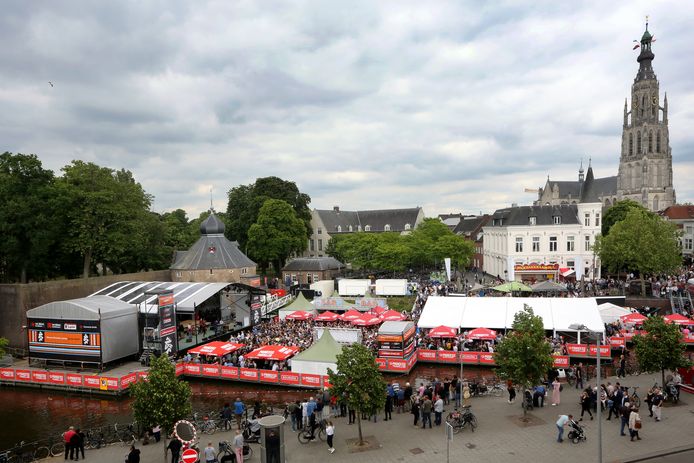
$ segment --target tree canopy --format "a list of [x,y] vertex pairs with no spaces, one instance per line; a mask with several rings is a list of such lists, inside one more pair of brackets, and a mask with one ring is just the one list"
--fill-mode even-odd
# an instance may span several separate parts
[[553,366],[552,349],[545,336],[543,321],[541,317],[535,314],[529,305],[524,304],[524,309],[515,314],[511,332],[506,335],[496,348],[495,361],[498,367],[499,374],[502,378],[511,380],[515,384],[521,385],[525,388],[529,388],[540,383],[549,369]]
[[644,276],[648,274],[669,272],[674,270],[682,264],[678,238],[678,233],[674,225],[664,220],[660,217],[642,208],[633,208],[626,213],[625,219],[615,223],[607,236],[600,236],[596,241],[596,251],[602,262],[611,272],[636,271],[641,275],[642,287],[642,295],[645,295],[645,289]]
[[361,427],[361,412],[368,414],[378,413],[384,407],[386,398],[385,394],[386,384],[376,364],[373,354],[362,344],[353,344],[342,348],[342,352],[337,355],[337,372],[328,368],[328,373],[332,395],[336,396],[347,403],[348,408],[356,410],[360,445],[364,442]]
[[474,250],[474,244],[463,237],[455,234],[437,218],[425,219],[410,235],[401,235],[395,232],[377,233],[359,232],[347,234],[335,235],[328,244],[326,251],[329,255],[343,262],[350,262],[354,267],[368,270],[403,271],[409,268],[417,267],[431,268],[441,264],[446,257],[450,257],[454,266],[460,268],[468,265]]
[[627,199],[616,202],[613,206],[606,210],[604,214],[601,226],[601,234],[603,237],[608,235],[611,229],[616,223],[625,219],[629,211],[634,210],[640,210],[647,211],[647,209],[640,204],[632,200]]
[[298,217],[290,204],[283,200],[267,199],[260,209],[257,220],[250,228],[248,232],[248,248],[250,256],[258,261],[262,269],[267,268],[268,263],[273,263],[276,273],[281,269],[285,261],[290,255],[301,252],[305,249],[308,237],[303,221]]
[[635,353],[642,371],[661,371],[663,384],[665,384],[664,371],[669,370],[673,371],[680,367],[687,367],[690,363],[685,356],[686,352],[686,346],[682,341],[682,334],[678,325],[666,323],[663,317],[655,316],[644,321],[643,326],[644,333],[634,336]]
[[257,222],[260,211],[266,200],[271,199],[282,200],[290,204],[299,219],[301,219],[306,229],[306,236],[310,236],[311,228],[311,213],[308,206],[311,200],[307,194],[301,193],[294,182],[284,180],[274,176],[259,178],[252,184],[239,186],[229,189],[226,222],[227,226],[225,234],[229,239],[238,241],[243,250],[249,239],[249,231],[252,225]]
[[191,413],[190,396],[191,392],[189,384],[176,378],[174,365],[170,361],[166,355],[153,358],[146,380],[141,380],[131,385],[130,391],[134,401],[132,406],[135,418],[139,424],[148,429],[159,424],[167,433],[172,430],[175,423],[179,420],[188,417]]

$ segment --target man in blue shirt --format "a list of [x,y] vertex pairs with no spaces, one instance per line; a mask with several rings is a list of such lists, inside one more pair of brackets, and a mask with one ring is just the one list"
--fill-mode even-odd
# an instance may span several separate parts
[[545,386],[540,384],[540,385],[535,386],[533,394],[534,402],[534,406],[537,407],[543,407],[544,405],[544,399],[546,391]]
[[240,398],[237,398],[234,404],[234,413],[238,429],[242,427],[241,426],[243,415],[245,411],[245,406],[241,400]]
[[307,405],[307,415],[309,419],[309,425],[311,432],[311,440],[315,440],[315,435],[316,419],[315,415],[316,403],[313,397],[310,397],[309,401]]
[[558,431],[557,443],[558,442],[560,443],[564,441],[563,440],[564,427],[566,426],[569,421],[573,419],[573,415],[559,415],[559,419],[557,420],[556,424]]

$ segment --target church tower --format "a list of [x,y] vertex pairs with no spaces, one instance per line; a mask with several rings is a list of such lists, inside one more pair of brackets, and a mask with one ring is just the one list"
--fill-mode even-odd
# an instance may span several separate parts
[[666,93],[661,103],[659,92],[659,83],[652,67],[654,56],[652,49],[653,38],[646,22],[646,29],[640,41],[640,53],[637,59],[639,66],[631,91],[631,107],[625,99],[622,144],[618,177],[617,194],[619,199],[631,199],[654,211],[662,210],[676,203],[673,186],[672,157],[669,141],[668,120],[668,105]]

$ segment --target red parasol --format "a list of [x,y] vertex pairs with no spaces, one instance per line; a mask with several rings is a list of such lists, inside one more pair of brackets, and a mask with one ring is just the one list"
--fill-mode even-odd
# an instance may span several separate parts
[[360,318],[362,314],[354,309],[351,309],[346,312],[340,316],[340,319],[344,321],[351,321],[355,319]]
[[316,321],[321,321],[330,322],[337,321],[340,317],[341,316],[331,311],[327,311],[322,313],[315,318]]
[[393,310],[388,310],[380,314],[380,318],[384,321],[400,321],[405,320],[406,317],[401,313]]
[[313,313],[306,311],[296,311],[287,315],[285,318],[289,320],[307,320],[313,317]]
[[373,313],[377,315],[380,315],[387,311],[387,309],[383,307],[379,306],[375,306],[371,311]]
[[671,314],[673,315],[668,315],[664,317],[664,320],[668,323],[674,323],[680,325],[689,325],[694,324],[694,321],[682,315],[678,314]]
[[300,350],[299,347],[293,346],[283,346],[272,345],[268,346],[263,346],[256,349],[245,356],[249,359],[274,360],[278,360],[280,361],[285,360],[295,354]]
[[492,340],[496,339],[496,331],[485,328],[477,328],[469,332],[467,337],[470,339],[485,340]]
[[216,356],[223,356],[236,350],[244,346],[244,344],[240,344],[229,342],[215,341],[199,346],[198,346],[189,350],[188,353],[193,354]]
[[643,315],[637,312],[633,312],[633,313],[625,315],[620,317],[621,322],[625,324],[642,324],[648,318]]
[[356,326],[371,326],[379,324],[383,321],[376,315],[365,313],[358,318],[351,320],[351,323]]
[[437,337],[444,338],[455,338],[457,335],[457,330],[458,329],[442,325],[429,330],[428,337],[439,338]]

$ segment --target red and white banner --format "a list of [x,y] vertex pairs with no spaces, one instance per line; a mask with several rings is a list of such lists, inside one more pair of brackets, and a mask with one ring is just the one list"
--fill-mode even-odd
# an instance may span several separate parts
[[298,373],[286,372],[280,372],[280,383],[285,384],[292,385],[296,385],[300,384],[300,377]]
[[587,356],[587,345],[583,344],[570,344],[566,343],[566,348],[568,355],[581,356]]
[[388,362],[388,370],[395,371],[406,371],[407,369],[407,363],[405,360],[401,360],[389,359]]
[[202,374],[203,376],[214,377],[218,377],[220,374],[220,365],[214,364],[210,365],[202,365]]
[[201,368],[200,364],[186,363],[185,366],[185,374],[190,375],[200,375],[201,373]]
[[31,380],[35,383],[48,383],[49,379],[48,376],[48,372],[44,371],[42,371],[32,370]]
[[610,338],[610,346],[614,348],[620,348],[626,346],[626,339],[623,337],[614,337]]
[[0,379],[5,380],[9,380],[13,381],[15,378],[15,370],[10,368],[0,368]]
[[238,379],[239,377],[239,369],[238,367],[234,367],[222,366],[221,371],[221,377],[227,379]]
[[324,375],[322,378],[323,383],[323,387],[328,389],[332,387],[332,385],[329,380],[329,376],[328,375]]
[[427,350],[421,349],[417,351],[417,356],[418,360],[423,361],[436,361],[436,351],[432,350]]
[[176,364],[175,368],[175,372],[176,376],[179,376],[184,374],[185,372],[185,364],[180,362]]
[[276,360],[280,361],[285,360],[292,356],[299,351],[299,347],[293,346],[284,346],[270,345],[260,347],[247,354],[245,358],[251,359],[272,360]]
[[304,386],[316,387],[320,387],[321,383],[321,377],[320,375],[308,374],[302,374],[301,377],[301,384]]
[[91,375],[84,375],[83,378],[83,384],[85,387],[89,387],[99,389],[100,387],[100,378],[99,376]]
[[437,351],[437,359],[442,362],[449,363],[458,363],[459,361],[458,354],[457,352],[449,351]]
[[77,387],[81,387],[83,384],[83,376],[80,374],[68,373],[66,376],[67,384],[70,386]]
[[[610,346],[602,345],[600,347],[600,353],[601,357],[606,357],[610,355],[611,350]],[[597,356],[597,345],[592,345],[592,343],[589,347],[589,355],[593,356]]]
[[568,356],[553,356],[554,360],[554,367],[560,368],[564,368],[569,367],[570,364]]
[[259,373],[259,378],[261,382],[265,382],[276,383],[279,381],[279,374],[277,371],[267,370],[260,370]]
[[147,380],[148,376],[148,372],[144,371],[139,371],[141,372],[137,372],[137,377],[138,381],[145,380]]
[[49,381],[51,384],[55,384],[60,385],[65,384],[65,373],[59,372],[50,372],[48,376]]
[[17,369],[16,371],[15,369],[15,379],[19,381],[23,381],[30,382],[31,380],[32,375],[31,374],[31,370],[21,370]]
[[465,364],[478,364],[479,362],[479,352],[476,352],[464,351],[459,354],[462,358],[462,362]]
[[258,370],[254,369],[244,368],[240,368],[240,372],[239,376],[241,380],[248,380],[257,381],[258,379]]
[[137,378],[137,374],[135,373],[130,373],[120,378],[120,387],[121,389],[125,389],[129,388],[132,383],[136,382]]
[[387,367],[387,359],[377,357],[375,360],[379,370],[385,370]]
[[494,355],[493,353],[487,353],[481,352],[483,353],[479,353],[479,360],[480,364],[493,365],[495,364]]

